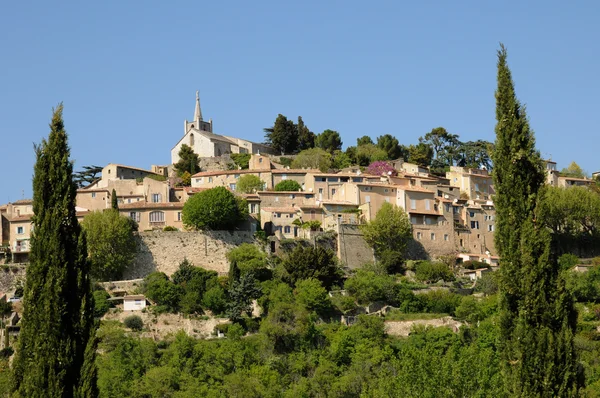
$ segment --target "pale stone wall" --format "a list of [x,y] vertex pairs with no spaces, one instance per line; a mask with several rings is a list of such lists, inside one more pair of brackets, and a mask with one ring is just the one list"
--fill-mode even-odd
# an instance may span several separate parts
[[215,271],[221,274],[226,274],[229,268],[229,264],[226,258],[226,253],[231,249],[243,243],[254,243],[252,233],[236,231],[232,233],[225,231],[203,232],[155,231],[153,232],[140,232],[138,240],[138,254],[131,267],[125,272],[124,279],[142,278],[154,271],[164,272],[168,275],[173,274],[178,268],[180,263],[186,258],[196,266]]
[[373,262],[373,250],[366,242],[363,237],[363,235],[357,225],[352,225],[340,224],[338,232],[338,257],[344,265],[352,269],[358,268],[362,266],[366,263]]

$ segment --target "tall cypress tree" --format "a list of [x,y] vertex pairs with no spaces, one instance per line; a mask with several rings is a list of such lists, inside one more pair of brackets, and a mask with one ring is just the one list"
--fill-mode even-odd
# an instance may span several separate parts
[[118,203],[118,198],[115,190],[113,187],[111,194],[111,208],[118,211],[119,210]]
[[511,396],[567,396],[577,394],[576,360],[573,339],[576,322],[576,315],[571,297],[567,291],[554,254],[551,250],[551,235],[539,220],[537,207],[542,191],[545,177],[539,152],[535,148],[535,141],[525,110],[516,97],[512,76],[507,64],[507,52],[502,44],[498,54],[498,85],[496,93],[496,141],[493,153],[494,169],[493,173],[496,193],[494,199],[497,217],[495,240],[501,258],[500,281],[500,347],[506,393]]
[[97,397],[95,364],[95,330],[90,280],[85,237],[77,221],[75,207],[76,185],[73,181],[70,153],[62,117],[63,108],[61,103],[53,112],[49,138],[35,147],[36,163],[34,168],[33,187],[34,231],[31,238],[30,263],[28,267],[24,295],[24,310],[16,357],[13,364],[13,387],[20,397]]

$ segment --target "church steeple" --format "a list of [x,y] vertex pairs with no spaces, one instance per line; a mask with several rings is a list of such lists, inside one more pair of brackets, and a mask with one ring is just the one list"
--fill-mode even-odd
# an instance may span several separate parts
[[196,91],[196,100],[194,116],[194,122],[196,122],[198,126],[200,125],[199,121],[203,121],[200,105],[199,95],[199,91]]

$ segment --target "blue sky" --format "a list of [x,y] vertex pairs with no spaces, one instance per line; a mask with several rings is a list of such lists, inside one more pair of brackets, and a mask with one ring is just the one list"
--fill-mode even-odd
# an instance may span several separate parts
[[494,139],[495,114],[496,56],[499,41],[506,45],[519,99],[526,104],[541,154],[558,162],[560,169],[575,159],[587,172],[600,170],[596,152],[600,83],[597,77],[600,2],[520,1],[491,2],[475,1],[304,1],[300,2],[248,1],[106,1],[86,2],[11,1],[0,4],[0,165],[3,177],[0,186],[0,203],[31,196],[31,181],[34,159],[33,144],[47,136],[52,107],[63,100],[64,116],[76,169],[84,165],[118,163],[147,168],[152,164],[168,164],[171,149],[183,134],[183,120],[193,118],[195,91],[200,90],[203,116],[214,120],[215,132],[260,141],[279,112],[295,120],[300,114],[309,128],[317,133],[329,128],[339,131],[346,146],[355,144],[357,136],[393,134],[404,144],[413,143],[433,128],[441,125],[464,140]]

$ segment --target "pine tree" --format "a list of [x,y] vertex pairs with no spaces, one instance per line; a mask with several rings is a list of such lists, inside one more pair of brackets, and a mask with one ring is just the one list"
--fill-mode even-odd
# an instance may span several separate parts
[[548,231],[537,218],[537,207],[545,177],[539,152],[535,148],[535,141],[525,110],[516,97],[510,70],[507,65],[507,50],[501,45],[498,55],[498,85],[496,93],[496,145],[493,152],[496,214],[497,218],[495,240],[501,259],[500,282],[500,344],[505,392],[511,396],[567,396],[576,394],[576,361],[573,343],[576,315],[571,298],[561,277],[555,256],[551,249],[551,237]]
[[113,189],[111,195],[111,208],[114,210],[119,210],[118,204],[118,200],[116,192],[114,188]]
[[73,181],[70,153],[62,117],[63,108],[61,103],[54,111],[50,126],[51,130],[49,137],[36,147],[36,161],[33,180],[34,233],[31,238],[30,263],[28,267],[24,295],[24,310],[17,352],[13,365],[13,388],[20,397],[90,397],[97,396],[95,367],[94,362],[95,350],[87,344],[94,344],[95,326],[85,238],[77,221],[75,209],[76,185]]

